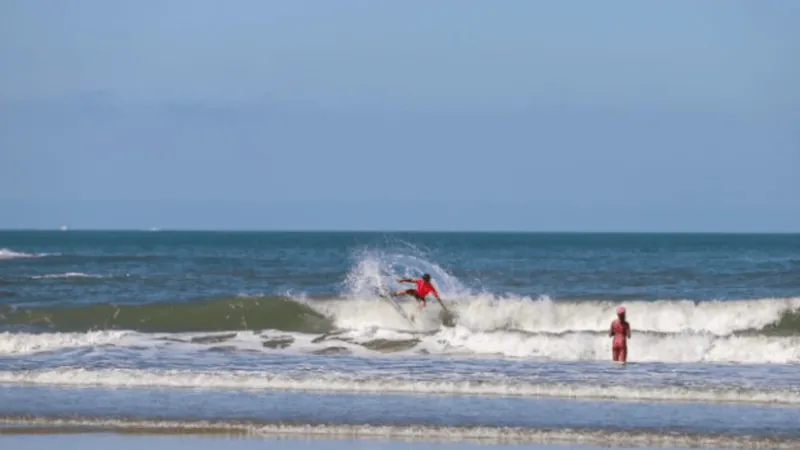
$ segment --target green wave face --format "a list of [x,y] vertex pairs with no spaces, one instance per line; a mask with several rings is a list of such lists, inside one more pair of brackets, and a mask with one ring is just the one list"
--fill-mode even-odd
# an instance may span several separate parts
[[61,332],[118,329],[132,330],[142,332],[187,332],[251,330],[270,329],[290,332],[323,333],[331,331],[333,326],[330,320],[306,305],[281,297],[265,297],[261,298],[230,298],[188,303],[169,303],[138,305],[117,305],[107,304],[62,308],[36,308],[5,311],[0,317],[0,326],[27,326]]
[[778,321],[773,324],[768,326],[761,330],[758,330],[770,335],[796,335],[800,334],[800,312],[785,312]]
[[[157,333],[204,332],[255,330],[270,330],[316,334],[325,334],[335,330],[334,317],[323,314],[303,302],[284,297],[261,297],[253,298],[233,297],[190,302],[131,305],[102,304],[51,308],[34,307],[14,309],[10,308],[0,309],[0,331],[19,328],[56,332],[82,332],[96,330],[128,330]],[[759,329],[739,330],[732,334],[780,336],[800,335],[800,311],[784,311],[775,322]],[[313,303],[348,302],[344,299],[313,299]],[[440,317],[444,326],[452,326],[452,318]],[[343,314],[358,312],[354,310]]]

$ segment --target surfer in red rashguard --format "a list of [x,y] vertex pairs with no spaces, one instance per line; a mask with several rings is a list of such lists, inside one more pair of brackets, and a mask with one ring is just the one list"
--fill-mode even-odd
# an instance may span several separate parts
[[612,322],[610,327],[609,336],[613,338],[612,343],[612,355],[613,361],[625,364],[627,357],[627,341],[631,336],[630,324],[627,322],[625,316],[626,312],[625,307],[621,306],[617,308],[617,314],[618,318]]
[[[438,292],[431,282],[431,276],[425,272],[421,279],[415,279],[405,278],[396,280],[399,283],[416,283],[416,288],[403,289],[399,290],[392,294],[393,297],[407,295],[413,297],[418,301],[418,309],[420,310],[426,306],[426,296],[432,293],[445,311],[447,310],[442,302]],[[413,321],[413,314],[411,318]]]

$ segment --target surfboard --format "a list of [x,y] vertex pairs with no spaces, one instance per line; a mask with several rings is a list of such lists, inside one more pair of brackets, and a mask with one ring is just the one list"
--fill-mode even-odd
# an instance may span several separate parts
[[413,325],[413,321],[409,318],[403,309],[392,299],[390,295],[382,290],[378,291],[378,296],[385,300],[387,302],[403,317],[411,324]]

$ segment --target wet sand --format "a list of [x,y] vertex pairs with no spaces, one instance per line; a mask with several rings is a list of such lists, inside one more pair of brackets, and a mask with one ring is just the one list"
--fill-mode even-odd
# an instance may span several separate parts
[[[238,450],[262,450],[266,448],[277,448],[291,450],[371,450],[375,449],[402,450],[464,450],[490,447],[494,449],[512,449],[563,450],[570,449],[597,450],[605,448],[626,449],[644,449],[656,447],[600,447],[591,445],[495,444],[487,444],[464,442],[442,442],[406,441],[382,439],[332,439],[308,437],[249,437],[217,434],[200,436],[183,434],[159,435],[147,433],[141,430],[128,430],[124,433],[97,432],[75,429],[70,430],[54,428],[17,428],[5,427],[0,433],[0,447],[30,450],[70,449],[91,450],[139,450],[143,448],[152,449],[189,450],[215,450],[220,448]],[[681,447],[657,447],[663,450],[677,450]]]

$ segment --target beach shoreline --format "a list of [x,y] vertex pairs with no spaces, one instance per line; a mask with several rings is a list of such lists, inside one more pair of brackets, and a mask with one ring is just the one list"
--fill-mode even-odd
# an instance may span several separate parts
[[0,439],[12,436],[22,437],[65,435],[113,435],[123,439],[127,437],[172,437],[247,438],[259,440],[308,440],[316,442],[334,442],[351,441],[364,442],[379,441],[424,444],[449,444],[561,446],[594,446],[600,448],[691,448],[792,449],[800,447],[800,438],[793,436],[771,436],[727,435],[715,433],[687,433],[661,432],[653,430],[613,430],[591,429],[491,427],[427,426],[319,425],[266,424],[244,421],[184,421],[22,418],[8,418],[0,422]]

